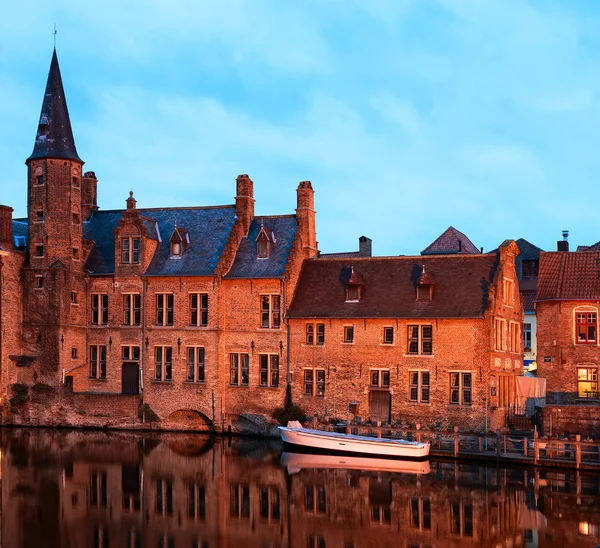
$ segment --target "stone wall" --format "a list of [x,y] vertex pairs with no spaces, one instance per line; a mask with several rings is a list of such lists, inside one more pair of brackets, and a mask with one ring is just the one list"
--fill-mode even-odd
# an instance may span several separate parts
[[567,433],[573,434],[578,433],[584,436],[590,436],[595,439],[600,438],[600,405],[546,405],[543,409],[542,413],[543,431],[543,435],[561,435]]

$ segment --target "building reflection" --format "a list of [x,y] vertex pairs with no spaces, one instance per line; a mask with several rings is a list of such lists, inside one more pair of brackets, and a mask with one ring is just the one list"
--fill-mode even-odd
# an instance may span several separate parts
[[447,547],[592,547],[600,542],[600,479],[595,475],[488,468],[461,463],[432,461],[426,468],[400,471],[344,469],[329,461],[328,468],[318,468],[318,462],[297,460],[280,462],[280,446],[275,442],[240,439],[226,440],[175,434],[149,436],[133,433],[65,432],[2,430],[2,546],[20,548],[35,546],[70,548],[205,548],[237,546],[308,548],[400,546],[406,548]]

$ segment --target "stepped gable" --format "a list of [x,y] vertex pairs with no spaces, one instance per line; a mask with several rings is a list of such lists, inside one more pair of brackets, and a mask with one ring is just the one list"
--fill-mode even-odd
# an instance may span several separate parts
[[459,231],[452,227],[450,227],[433,242],[421,252],[421,255],[464,254],[481,254],[480,250],[470,241],[468,237]]
[[[312,259],[304,262],[296,292],[288,316],[299,318],[396,318],[459,318],[482,317],[488,302],[490,287],[499,262],[497,255],[479,255],[393,257],[350,259]],[[435,280],[435,287],[431,301],[417,301],[416,288],[424,268]],[[359,302],[346,302],[346,285],[348,281],[348,273],[353,270],[364,282]]]
[[577,252],[594,251],[600,251],[600,241],[596,243],[589,246],[587,246],[581,245],[577,247]]
[[[144,220],[144,225],[148,231],[147,236],[158,241],[158,247],[148,268],[144,275],[151,276],[185,276],[194,275],[199,276],[214,275],[216,268],[235,222],[235,206],[220,206],[215,207],[147,209],[138,209]],[[114,273],[115,245],[114,230],[122,216],[124,210],[96,211],[89,220],[84,223],[84,238],[95,242],[85,266],[90,274],[103,275]],[[190,242],[182,256],[176,259],[171,258],[169,237],[175,226],[184,228],[189,232]]]
[[600,252],[543,252],[540,256],[540,261],[537,294],[537,301],[550,300],[573,300],[600,299]]
[[[296,233],[297,222],[295,215],[283,215],[281,216],[272,216],[256,217],[251,221],[248,235],[241,240],[232,266],[225,278],[268,278],[284,276],[289,256]],[[258,258],[257,242],[256,241],[262,227],[270,234],[274,236],[275,240],[271,252],[267,258]]]

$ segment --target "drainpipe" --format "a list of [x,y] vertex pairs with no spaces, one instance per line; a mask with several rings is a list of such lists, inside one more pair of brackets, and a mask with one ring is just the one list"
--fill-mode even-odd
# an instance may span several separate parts
[[4,368],[3,340],[4,318],[3,320],[2,303],[3,300],[4,286],[3,267],[4,265],[2,257],[4,254],[4,252],[0,251],[0,391],[0,402],[2,399],[2,395],[4,391],[4,387],[2,381],[2,372]]
[[[146,293],[147,279],[142,276],[142,291],[140,307],[141,323],[141,357],[140,380],[140,387],[142,399],[142,408],[145,402],[144,387],[144,381],[145,359],[147,351],[145,344],[145,315]],[[145,413],[142,413],[142,423],[145,424]]]
[[282,278],[283,291],[284,303],[284,315],[286,326],[286,376],[287,384],[291,384],[291,373],[290,354],[291,356],[290,348],[290,344],[291,336],[289,320],[288,316],[287,297],[287,285],[284,278]]

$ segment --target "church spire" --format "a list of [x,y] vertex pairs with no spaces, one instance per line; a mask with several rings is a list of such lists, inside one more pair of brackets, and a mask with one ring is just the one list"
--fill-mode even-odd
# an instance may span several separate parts
[[36,137],[33,151],[28,160],[43,158],[56,158],[73,160],[82,162],[77,153],[74,140],[56,52],[54,49],[52,58]]

